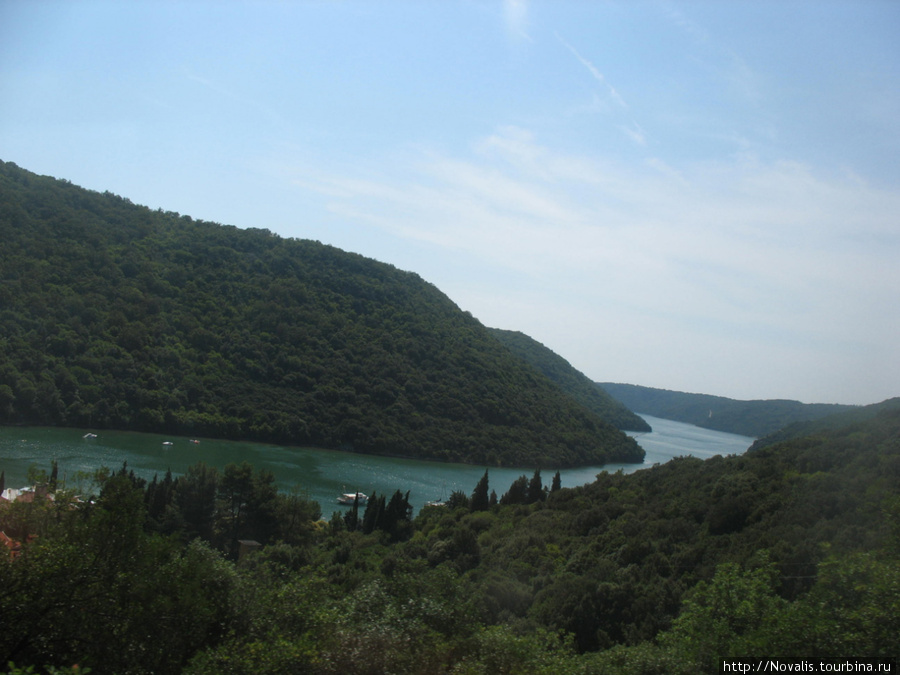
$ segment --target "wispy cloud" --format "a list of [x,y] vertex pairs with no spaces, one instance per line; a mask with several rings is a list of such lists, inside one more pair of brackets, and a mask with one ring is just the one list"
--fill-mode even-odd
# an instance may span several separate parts
[[569,43],[557,33],[556,37],[575,57],[589,72],[596,81],[605,87],[611,99],[615,101],[621,107],[627,109],[628,105],[615,89],[606,79],[602,73],[593,63],[583,56]]
[[[557,152],[521,128],[505,128],[474,144],[477,152],[467,157],[426,156],[393,176],[306,176],[304,185],[328,198],[331,212],[400,239],[418,241],[443,263],[431,263],[436,268],[464,266],[511,282],[476,287],[457,275],[439,279],[426,268],[413,268],[434,281],[464,307],[492,323],[529,332],[565,355],[578,353],[571,334],[582,330],[592,334],[596,352],[615,353],[622,331],[632,331],[631,353],[663,349],[654,335],[668,334],[665,354],[680,353],[685,362],[708,373],[718,368],[736,378],[735,368],[781,368],[800,377],[799,360],[851,363],[869,378],[888,377],[868,370],[876,353],[887,362],[886,372],[898,373],[897,355],[888,353],[876,336],[900,333],[900,318],[882,308],[897,306],[900,283],[900,239],[893,215],[900,212],[900,193],[877,189],[854,177],[824,176],[797,162],[736,162],[672,166],[655,159],[633,169],[600,159]],[[603,360],[590,366],[612,378],[611,364]],[[615,321],[618,328],[605,338],[603,321]],[[761,343],[773,348],[762,364]],[[847,372],[833,373],[834,387]],[[530,311],[513,310],[531,304]]]
[[709,35],[705,28],[689,17],[680,9],[668,0],[663,2],[659,5],[665,14],[673,23],[687,34],[694,41],[699,44],[705,43],[709,41]]
[[646,146],[646,136],[642,128],[635,122],[633,120],[630,126],[622,126],[621,128],[628,137],[637,144],[641,146]]
[[722,81],[726,83],[730,90],[751,104],[758,105],[762,99],[762,86],[760,76],[741,55],[728,46],[720,43],[700,24],[670,2],[664,2],[660,4],[663,13],[679,31],[689,38],[693,51],[697,52],[697,57],[706,69],[718,73]]
[[504,0],[503,6],[504,18],[507,32],[509,36],[516,40],[525,39],[530,41],[531,38],[528,32],[528,8],[526,0]]
[[[576,48],[556,33],[556,38],[576,59],[588,72],[597,83],[601,85],[606,95],[606,100],[612,101],[614,105],[610,107],[618,111],[618,114],[626,117],[628,122],[618,125],[620,130],[632,141],[639,146],[647,146],[647,137],[642,127],[630,116],[628,104],[597,67],[580,53]],[[581,109],[603,112],[607,112],[596,98],[588,105]]]

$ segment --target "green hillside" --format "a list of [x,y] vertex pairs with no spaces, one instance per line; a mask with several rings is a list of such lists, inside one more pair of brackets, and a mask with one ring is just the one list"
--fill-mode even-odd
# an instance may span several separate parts
[[[96,672],[212,675],[231,674],[400,675],[477,674],[689,675],[720,672],[723,659],[772,658],[794,665],[807,658],[824,672],[850,672],[858,657],[898,659],[900,606],[900,409],[886,408],[863,422],[730,457],[681,458],[631,474],[602,472],[592,484],[574,488],[546,487],[540,472],[496,487],[487,471],[471,493],[454,492],[446,506],[428,506],[415,518],[404,494],[372,496],[367,505],[316,523],[320,509],[297,494],[276,493],[273,474],[243,464],[217,469],[198,463],[182,476],[143,481],[126,470],[98,475],[99,495],[89,501],[73,501],[55,465],[38,482],[57,486],[57,499],[0,506],[0,529],[23,544],[23,557],[0,556],[1,662],[31,667],[78,665]],[[240,559],[241,540],[255,539],[262,547]]]
[[883,411],[900,409],[900,396],[873,405],[858,407],[853,407],[849,410],[832,414],[812,420],[792,423],[755,441],[750,449],[756,450],[782,442],[810,436],[818,435],[865,422],[875,417]]
[[413,457],[499,465],[558,467],[642,460],[643,452],[634,441],[561,393],[550,381],[510,354],[476,319],[461,311],[443,293],[414,274],[312,241],[285,239],[261,229],[242,230],[140,206],[112,194],[94,192],[5,163],[0,172],[0,423],[110,428],[246,439]]
[[790,400],[738,400],[716,396],[672,391],[629,384],[597,383],[599,387],[635,412],[691,424],[706,428],[753,437],[760,437],[774,432],[792,423],[818,419],[835,413],[853,410],[854,406],[835,404],[808,404]]
[[620,429],[632,431],[651,431],[650,425],[624,405],[599,388],[585,375],[574,368],[565,359],[532,338],[520,332],[491,328],[490,332],[514,353],[541,372],[560,387],[564,392],[608,422]]

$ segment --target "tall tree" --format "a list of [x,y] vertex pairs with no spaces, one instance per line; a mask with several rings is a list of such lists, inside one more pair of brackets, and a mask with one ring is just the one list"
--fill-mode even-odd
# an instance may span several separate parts
[[362,530],[365,534],[369,534],[379,527],[384,510],[385,505],[384,498],[379,498],[377,493],[373,492],[368,501],[366,509],[363,518]]
[[527,500],[529,481],[525,475],[522,475],[512,483],[507,493],[502,496],[500,502],[502,505],[521,504],[525,504]]
[[348,531],[356,531],[359,525],[359,497],[357,493],[355,497],[351,510],[346,513],[344,517],[344,522]]
[[50,492],[55,492],[57,488],[58,474],[58,462],[54,459],[51,463],[51,472],[49,480],[48,488]]
[[251,482],[251,491],[246,500],[246,513],[245,520],[238,532],[241,537],[249,537],[268,544],[275,537],[278,527],[278,507],[279,497],[274,474],[268,470],[260,469],[253,474]]
[[383,522],[381,528],[388,532],[393,540],[401,540],[407,538],[407,535],[411,534],[411,525],[412,507],[409,502],[409,491],[404,494],[397,490],[392,497],[384,511]]
[[545,500],[545,493],[544,493],[540,469],[537,469],[528,485],[526,497],[526,503],[530,504]]
[[237,550],[237,542],[240,537],[246,514],[253,490],[253,467],[246,461],[240,464],[230,463],[225,466],[222,478],[219,483],[218,495],[221,505],[219,520],[224,542],[233,552]]
[[486,469],[484,474],[476,486],[470,500],[470,507],[472,511],[487,511],[490,505],[489,494],[489,487],[488,470]]
[[175,494],[175,503],[186,526],[188,537],[199,537],[207,541],[211,541],[214,533],[216,506],[216,498],[218,490],[218,473],[215,468],[200,462],[189,467],[185,475],[178,479]]
[[561,476],[558,469],[553,478],[550,490],[550,492],[555,492],[561,489]]

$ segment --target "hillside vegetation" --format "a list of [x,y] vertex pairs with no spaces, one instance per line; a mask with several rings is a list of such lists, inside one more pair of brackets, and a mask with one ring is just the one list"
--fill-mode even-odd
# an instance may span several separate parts
[[900,397],[895,397],[874,405],[854,407],[846,411],[811,420],[792,423],[779,430],[757,439],[750,447],[753,451],[785,441],[821,434],[868,421],[885,410],[900,409]]
[[634,441],[561,392],[549,379],[509,353],[479,322],[418,276],[317,242],[281,238],[266,230],[243,230],[135,205],[110,193],[96,193],[4,163],[0,173],[0,423],[112,428],[243,439],[491,465],[559,467],[642,460],[643,452]]
[[[144,482],[126,470],[98,475],[99,498],[71,505],[71,493],[58,489],[57,500],[0,506],[0,528],[25,541],[21,557],[0,556],[1,662],[29,666],[80,664],[100,672],[133,673],[369,675],[379,673],[430,675],[511,673],[613,675],[714,673],[724,660],[751,655],[794,659],[897,657],[900,608],[900,410],[886,408],[867,421],[735,456],[706,460],[683,458],[629,475],[602,473],[593,484],[567,490],[536,472],[494,492],[488,471],[470,494],[455,492],[445,507],[426,507],[416,519],[400,491],[317,524],[318,508],[296,495],[275,494],[272,475],[245,465],[228,465],[223,473],[199,464],[180,477]],[[264,546],[236,562],[240,540],[251,538]],[[64,466],[35,479],[55,487]]]
[[571,366],[569,362],[542,344],[521,332],[492,328],[490,332],[516,355],[523,359],[546,376],[570,396],[603,419],[623,430],[648,432],[652,429],[648,423],[600,388],[585,375]]
[[832,414],[852,410],[855,406],[835,404],[808,404],[790,400],[739,400],[710,395],[679,392],[629,384],[609,383],[596,383],[599,387],[633,411],[715,430],[753,437],[765,436],[795,422],[819,419]]

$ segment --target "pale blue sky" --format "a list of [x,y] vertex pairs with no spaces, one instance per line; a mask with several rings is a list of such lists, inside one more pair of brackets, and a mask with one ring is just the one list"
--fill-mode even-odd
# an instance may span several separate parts
[[778,398],[866,404],[900,394],[900,5],[885,1],[513,1],[117,2],[0,0],[0,159],[93,189],[113,191],[138,203],[241,227],[263,227],[288,237],[311,238],[415,271],[489,326],[521,330],[556,351],[591,378],[741,398]]

